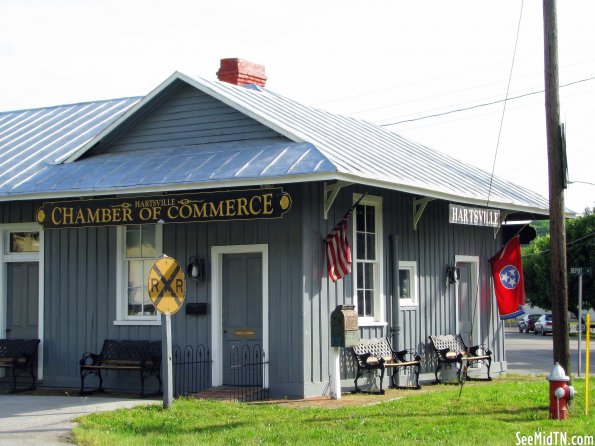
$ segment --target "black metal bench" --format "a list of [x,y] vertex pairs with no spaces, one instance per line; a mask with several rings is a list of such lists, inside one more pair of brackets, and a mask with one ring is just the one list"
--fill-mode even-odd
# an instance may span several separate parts
[[36,378],[34,369],[36,362],[38,346],[41,341],[38,339],[0,339],[0,367],[5,368],[12,368],[12,373],[13,385],[12,392],[16,392],[17,384],[17,377],[24,374],[29,374],[32,379],[32,385],[24,390],[35,390],[36,386]]
[[[154,376],[159,382],[158,394],[162,392],[161,367],[161,341],[105,340],[100,354],[88,352],[84,353],[80,360],[80,366],[81,386],[80,395],[104,391],[102,371],[107,370],[139,372],[141,381],[141,397],[145,395],[144,390],[144,382],[147,377]],[[92,391],[85,391],[85,378],[91,374],[99,377],[99,387]]]
[[460,384],[463,378],[469,380],[478,378],[470,378],[467,374],[468,367],[472,364],[484,364],[487,368],[487,376],[484,380],[491,380],[490,374],[491,358],[492,353],[489,349],[482,345],[478,345],[468,348],[465,344],[460,334],[454,335],[450,335],[429,336],[429,339],[436,354],[437,366],[435,371],[436,383],[444,382],[438,378],[438,372],[443,367],[450,367],[455,366],[457,370],[457,379]]
[[[384,390],[382,388],[385,371],[388,368],[392,369],[390,388],[408,388],[419,389],[419,377],[421,357],[416,352],[409,350],[395,351],[387,338],[373,338],[375,339],[363,340],[356,346],[351,347],[357,366],[357,371],[355,381],[355,392],[362,392],[358,386],[358,379],[365,373],[371,373],[377,370],[381,371],[379,392],[368,392],[384,394]],[[412,375],[414,384],[406,386],[401,386],[396,384],[395,380],[400,370],[404,370]]]

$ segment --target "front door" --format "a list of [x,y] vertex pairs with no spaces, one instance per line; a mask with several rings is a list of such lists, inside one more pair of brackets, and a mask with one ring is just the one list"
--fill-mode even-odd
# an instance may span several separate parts
[[222,260],[222,311],[223,333],[223,384],[230,385],[249,385],[257,384],[260,379],[259,375],[254,376],[254,371],[258,369],[253,364],[262,358],[263,338],[263,330],[262,317],[263,313],[262,300],[262,253],[243,253],[241,254],[224,254]]
[[18,263],[7,263],[7,319],[6,338],[11,339],[38,339],[38,323],[39,269],[37,262],[20,262]]

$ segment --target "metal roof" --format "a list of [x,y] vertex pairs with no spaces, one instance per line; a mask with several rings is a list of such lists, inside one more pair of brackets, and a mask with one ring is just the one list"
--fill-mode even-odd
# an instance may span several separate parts
[[[539,194],[505,180],[494,178],[487,172],[420,144],[415,143],[372,123],[307,107],[269,90],[253,86],[248,88],[175,73],[143,99],[134,98],[0,114],[0,200],[13,199],[15,195],[25,198],[45,198],[70,195],[86,195],[103,193],[168,190],[255,184],[337,179],[405,191],[413,194],[473,204],[486,204],[490,189],[490,206],[546,214],[549,202]],[[156,98],[167,93],[172,85],[181,82],[187,83],[266,125],[287,138],[194,146],[169,150],[113,153],[80,158],[92,146],[123,125]],[[148,166],[169,165],[166,175],[152,170]]]
[[231,180],[242,180],[267,177],[303,176],[315,172],[335,172],[335,168],[315,147],[307,143],[295,143],[279,139],[265,139],[246,142],[223,143],[180,147],[173,149],[154,149],[130,152],[107,153],[82,159],[76,162],[60,164],[38,172],[18,187],[21,194],[34,193],[42,189],[54,197],[77,195],[99,194],[107,190],[133,192],[147,191],[156,185],[168,185],[164,190],[188,189],[188,184],[201,184],[213,187],[222,181]]
[[0,112],[0,196],[24,193],[18,186],[26,183],[32,177],[44,171],[51,170],[56,160],[77,150],[105,128],[115,119],[140,100],[140,98],[117,99],[9,112]]

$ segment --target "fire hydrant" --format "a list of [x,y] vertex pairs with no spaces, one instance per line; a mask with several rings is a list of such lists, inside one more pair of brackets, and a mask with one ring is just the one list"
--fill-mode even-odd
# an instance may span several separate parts
[[550,374],[546,379],[550,382],[550,419],[561,420],[567,419],[568,415],[568,403],[575,395],[575,391],[574,387],[567,384],[570,380],[563,368],[557,361]]

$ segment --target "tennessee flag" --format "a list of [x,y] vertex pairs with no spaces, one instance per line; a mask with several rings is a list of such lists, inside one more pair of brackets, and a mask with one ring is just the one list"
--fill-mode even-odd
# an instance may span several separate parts
[[508,242],[495,256],[490,259],[492,273],[495,293],[501,320],[509,319],[524,314],[525,294],[520,247],[520,237],[517,235]]

